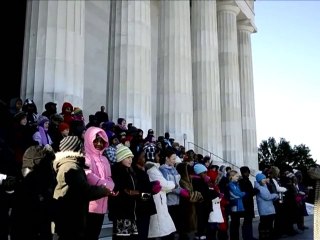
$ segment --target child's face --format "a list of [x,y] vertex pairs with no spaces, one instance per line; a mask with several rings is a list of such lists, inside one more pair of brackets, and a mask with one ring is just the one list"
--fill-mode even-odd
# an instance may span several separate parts
[[125,141],[124,145],[128,147],[129,149],[130,147],[130,141],[126,140],[128,141]]
[[144,166],[145,164],[145,154],[146,153],[142,152],[139,157],[137,161],[137,162],[140,166]]
[[119,142],[118,138],[114,138],[112,141],[112,144],[115,145],[119,144]]
[[66,129],[61,132],[62,136],[66,137],[67,135],[68,137],[69,133],[70,130],[68,128]]
[[22,101],[18,100],[16,103],[16,109],[21,109],[23,104]]
[[160,162],[160,153],[156,153],[155,156],[155,162],[158,163]]
[[72,108],[70,107],[66,107],[65,110],[65,112],[70,113],[72,112]]
[[27,123],[27,117],[25,117],[20,120],[20,125],[21,125],[25,126]]
[[241,176],[237,173],[233,176],[232,176],[231,180],[235,182],[237,182],[239,180],[239,176]]
[[132,161],[132,157],[128,157],[121,161],[121,164],[124,165],[124,166],[129,168],[130,166],[131,168]]
[[45,128],[43,129],[48,129],[49,127],[49,121],[45,122],[43,126]]
[[126,127],[126,121],[124,119],[121,123],[122,128],[123,127]]
[[166,157],[166,163],[170,166],[174,166],[176,162],[176,154],[172,154],[170,157]]
[[103,150],[106,142],[99,136],[97,136],[93,142],[93,144],[96,149],[100,151]]

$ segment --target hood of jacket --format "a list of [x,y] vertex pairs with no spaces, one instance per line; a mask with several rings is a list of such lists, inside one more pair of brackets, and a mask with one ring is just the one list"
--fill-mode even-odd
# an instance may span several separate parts
[[64,102],[62,106],[62,114],[65,114],[66,112],[66,108],[70,107],[72,112],[73,110],[73,105],[72,104],[68,102]]
[[161,167],[160,166],[160,164],[158,163],[153,162],[149,161],[148,160],[145,164],[145,169],[146,171],[150,169],[155,166],[157,168]]
[[181,179],[185,180],[187,182],[191,182],[191,179],[189,175],[190,170],[188,170],[188,166],[189,166],[186,162],[182,162],[182,163],[177,164],[176,169],[180,175],[181,177]]
[[[85,153],[89,155],[95,154],[93,155],[102,154],[104,150],[105,149],[108,147],[109,147],[109,143],[108,138],[106,132],[102,129],[98,127],[90,127],[85,131],[84,140],[84,145]],[[93,142],[97,135],[98,135],[106,142],[103,150],[97,150],[94,146]]]
[[64,151],[66,152],[58,152],[57,151],[55,160],[53,162],[53,167],[55,172],[58,172],[60,167],[65,164],[72,163],[77,163],[85,168],[86,168],[85,163],[85,159],[82,153],[78,152],[68,151]]
[[10,107],[10,112],[14,114],[17,112],[16,105],[17,102],[20,101],[22,102],[20,103],[23,103],[22,99],[18,97],[16,97],[11,99],[10,98],[9,109]]

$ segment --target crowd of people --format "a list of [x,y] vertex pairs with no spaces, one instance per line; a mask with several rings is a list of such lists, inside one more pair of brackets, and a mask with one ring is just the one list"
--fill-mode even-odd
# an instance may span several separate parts
[[151,128],[144,137],[144,131],[120,117],[115,123],[110,119],[103,106],[96,112],[89,116],[89,122],[85,121],[82,110],[68,102],[62,104],[61,113],[57,109],[57,104],[53,102],[46,103],[44,112],[40,114],[33,100],[12,99],[8,106],[1,102],[0,148],[0,239],[23,240],[52,240],[55,235],[60,240],[98,240],[106,212],[113,223],[113,239],[178,239],[183,240],[200,239],[221,240],[256,239],[253,235],[252,222],[255,217],[254,204],[255,198],[260,218],[259,227],[259,239],[275,239],[284,235],[293,235],[305,230],[304,218],[307,214],[305,204],[308,192],[302,183],[302,174],[291,169],[281,172],[277,167],[273,166],[258,173],[253,184],[250,178],[250,169],[246,166],[241,166],[238,170],[224,165],[213,165],[210,156],[204,156],[191,149],[187,150],[170,136],[169,132],[157,137]]

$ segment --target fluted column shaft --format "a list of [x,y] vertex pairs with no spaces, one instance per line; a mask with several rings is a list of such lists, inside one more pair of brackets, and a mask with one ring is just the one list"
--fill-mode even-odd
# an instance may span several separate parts
[[110,36],[108,86],[108,111],[115,122],[118,117],[124,117],[126,120],[143,129],[147,129],[151,127],[151,31],[150,8],[150,1],[137,1],[120,0],[111,2],[111,29]]
[[223,143],[224,147],[223,154],[224,159],[238,166],[242,166],[243,162],[242,132],[241,119],[240,87],[239,78],[238,50],[237,41],[237,21],[236,17],[239,12],[239,8],[235,6],[229,5],[223,2],[218,2],[218,31],[219,53],[220,80],[221,88],[222,134]]
[[83,103],[84,58],[84,15],[85,1],[28,1],[27,6],[25,42],[24,49],[23,69],[21,89],[21,98],[33,98],[40,112],[46,102],[55,101],[62,103],[65,101],[70,101],[76,106],[82,107]]
[[[191,28],[192,50],[193,101],[194,115],[194,133],[195,143],[203,148],[208,150],[221,157],[222,157],[221,113],[220,96],[219,62],[218,55],[217,21],[216,8],[216,1],[198,0],[192,0],[191,17]],[[207,152],[203,152],[203,154],[208,154]],[[198,152],[202,150],[197,149]]]
[[255,29],[246,22],[238,22],[238,39],[239,61],[240,84],[241,96],[241,106],[242,128],[243,152],[244,164],[252,169],[258,169],[258,158],[257,147],[256,130],[255,107],[254,93],[253,74],[252,58],[251,39],[251,34]]
[[190,3],[186,0],[179,0],[175,1],[160,1],[159,39],[158,83],[157,128],[157,135],[163,135],[166,131],[170,132],[171,136],[182,144],[183,142],[183,134],[187,133],[187,141],[193,142],[193,121],[192,78],[191,42],[190,29]]

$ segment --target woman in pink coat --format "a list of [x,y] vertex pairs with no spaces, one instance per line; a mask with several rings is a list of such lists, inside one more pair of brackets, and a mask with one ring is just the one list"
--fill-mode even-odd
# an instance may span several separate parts
[[[96,127],[89,127],[86,131],[84,137],[84,147],[86,163],[89,167],[89,168],[86,172],[88,183],[91,185],[104,185],[108,188],[113,190],[114,186],[114,183],[111,177],[111,171],[108,159],[102,154],[105,149],[109,146],[108,138],[104,130],[100,128]],[[107,211],[108,206],[107,205],[108,201],[107,196],[98,200],[91,201],[89,205],[89,211],[87,219],[86,239],[91,240],[98,240],[101,229],[103,223],[104,215]]]

